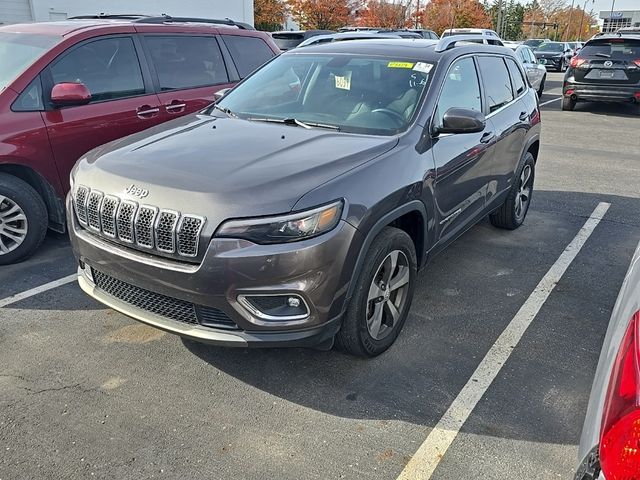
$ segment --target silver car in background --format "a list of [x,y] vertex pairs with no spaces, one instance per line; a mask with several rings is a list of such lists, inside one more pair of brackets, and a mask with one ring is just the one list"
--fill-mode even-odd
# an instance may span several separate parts
[[579,464],[575,480],[605,479],[610,480],[620,479],[631,480],[640,478],[640,244],[635,253],[613,310],[601,352],[588,405],[579,448]]
[[511,42],[504,42],[504,46],[510,48],[515,52],[516,56],[523,66],[529,81],[532,86],[538,93],[538,97],[541,97],[544,90],[547,72],[546,67],[540,64],[537,60],[531,48],[523,43]]

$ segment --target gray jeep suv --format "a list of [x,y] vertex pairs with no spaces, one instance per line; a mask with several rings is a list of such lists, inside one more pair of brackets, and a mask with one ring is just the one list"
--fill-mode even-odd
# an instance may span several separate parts
[[72,189],[67,202],[70,236],[79,264],[79,282],[82,289],[97,300],[137,320],[192,339],[228,346],[312,346],[329,349],[333,343],[353,354],[371,356],[385,351],[399,334],[410,308],[418,271],[442,249],[487,214],[498,228],[514,229],[522,224],[530,204],[540,135],[540,114],[537,99],[511,49],[465,42],[464,35],[440,40],[369,40],[334,43],[287,52],[267,64],[205,110],[97,148],[80,159],[71,174]]

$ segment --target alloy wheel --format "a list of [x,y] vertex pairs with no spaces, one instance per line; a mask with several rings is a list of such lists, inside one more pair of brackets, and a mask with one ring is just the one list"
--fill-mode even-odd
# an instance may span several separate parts
[[5,255],[17,249],[24,241],[27,235],[28,229],[28,224],[26,216],[22,208],[16,202],[5,196],[0,195],[0,255]]
[[519,180],[518,193],[515,199],[515,212],[516,218],[521,219],[526,214],[531,196],[532,184],[533,177],[532,174],[533,171],[531,165],[526,164],[523,169]]
[[372,338],[379,341],[389,335],[397,324],[406,305],[410,276],[410,266],[408,258],[402,250],[393,250],[384,259],[379,266],[371,283],[367,300],[367,329]]

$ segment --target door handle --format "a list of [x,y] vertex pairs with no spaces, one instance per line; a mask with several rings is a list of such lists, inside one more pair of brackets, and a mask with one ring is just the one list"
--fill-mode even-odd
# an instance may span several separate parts
[[528,115],[526,111],[522,112],[521,112],[519,117],[520,121],[524,121],[523,122],[528,119]]
[[487,144],[485,143],[490,143],[495,137],[494,133],[491,131],[487,132],[485,132],[480,139],[480,143]]
[[138,117],[141,118],[150,118],[155,116],[159,113],[160,109],[156,107],[157,108],[153,108],[147,105],[146,105],[139,107],[136,112]]
[[186,107],[186,103],[172,103],[164,106],[167,112],[172,113],[176,111],[182,110]]

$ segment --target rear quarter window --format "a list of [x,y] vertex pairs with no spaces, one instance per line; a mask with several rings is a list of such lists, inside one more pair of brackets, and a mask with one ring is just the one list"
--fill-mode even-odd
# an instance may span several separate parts
[[222,37],[230,52],[239,74],[241,78],[245,77],[276,55],[263,40],[256,37],[232,35],[224,35]]

